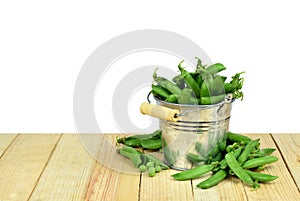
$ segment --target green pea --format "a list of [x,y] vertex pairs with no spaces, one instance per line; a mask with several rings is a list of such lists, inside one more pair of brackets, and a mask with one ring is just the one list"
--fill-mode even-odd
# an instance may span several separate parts
[[155,166],[155,170],[157,173],[161,171],[162,170],[161,166],[157,165]]
[[269,174],[265,174],[258,172],[251,171],[249,170],[245,170],[253,179],[254,180],[261,182],[269,182],[274,180],[280,177],[277,176],[274,176]]
[[169,169],[169,167],[164,163],[152,155],[150,154],[143,154],[143,155],[146,159],[144,160],[149,161],[150,161],[156,164],[157,165],[161,166],[162,169]]
[[141,172],[145,172],[147,169],[148,168],[144,165],[140,165],[139,168],[139,169]]
[[225,157],[227,164],[237,177],[239,178],[246,183],[252,186],[254,186],[254,183],[252,179],[247,173],[240,165],[236,159],[233,153],[231,152],[230,152],[226,154]]
[[152,166],[150,167],[149,167],[148,171],[148,175],[151,177],[155,176],[155,172],[156,172],[155,168]]
[[180,181],[194,179],[199,177],[213,170],[214,166],[212,165],[202,165],[197,167],[196,167],[192,169],[186,170],[182,172],[171,175],[174,179]]
[[203,189],[206,189],[216,185],[222,181],[227,177],[228,173],[226,170],[220,169],[222,170],[217,171],[217,172],[207,179],[198,184],[197,187],[199,187]]
[[154,167],[154,163],[151,161],[150,161],[146,163],[146,166],[147,168]]
[[243,168],[248,169],[257,167],[276,162],[279,159],[275,156],[266,156],[264,157],[251,159],[245,162],[242,166]]

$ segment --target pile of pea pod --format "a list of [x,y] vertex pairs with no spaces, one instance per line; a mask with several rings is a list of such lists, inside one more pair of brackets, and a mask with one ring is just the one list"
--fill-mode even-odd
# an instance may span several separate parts
[[[259,172],[262,170],[269,164],[276,162],[279,159],[275,156],[270,156],[276,149],[270,148],[260,149],[259,139],[252,140],[248,137],[230,132],[226,132],[224,138],[220,139],[220,140],[215,148],[210,153],[210,160],[206,160],[203,164],[195,167],[195,168],[171,175],[173,178],[180,181],[198,178],[212,171],[212,175],[207,179],[198,184],[197,187],[205,189],[216,185],[225,179],[229,175],[235,176],[242,180],[245,183],[256,189],[260,187],[259,183],[273,181],[279,177],[276,176]],[[197,165],[198,162],[203,162],[197,155],[192,156],[188,154],[187,157],[190,161]]]
[[[267,165],[276,162],[279,158],[270,155],[277,149],[273,148],[267,148],[261,149],[259,139],[253,140],[246,136],[230,132],[226,132],[224,137],[219,140],[217,144],[208,155],[209,157],[204,160],[196,154],[187,154],[186,157],[194,164],[194,168],[171,175],[176,180],[181,181],[195,179],[209,173],[213,174],[207,179],[199,183],[197,187],[204,189],[209,188],[218,184],[230,175],[235,176],[254,189],[258,189],[261,185],[258,183],[271,182],[279,177],[261,172]],[[148,153],[144,153],[144,150],[161,151],[161,144],[156,143],[152,144],[153,140],[161,140],[161,131],[158,130],[152,133],[143,135],[137,135],[128,137],[118,138],[116,143],[125,145],[118,150],[120,154],[130,159],[134,166],[138,168],[142,172],[148,171],[149,176],[153,177],[156,173],[169,168],[165,163]],[[199,143],[194,144],[199,148]],[[142,145],[148,143],[147,147]]]
[[154,94],[154,97],[160,100],[172,103],[184,104],[197,105],[206,105],[215,104],[221,102],[225,99],[226,94],[232,94],[234,99],[243,99],[243,92],[241,91],[243,84],[244,79],[240,77],[243,72],[235,74],[232,78],[230,82],[225,82],[227,78],[226,76],[219,75],[220,72],[226,70],[226,67],[220,63],[216,63],[212,65],[208,66],[202,65],[201,60],[196,57],[198,61],[194,72],[189,72],[184,68],[182,67],[183,61],[179,63],[178,67],[180,74],[174,77],[171,81],[163,77],[159,77],[156,72],[158,70],[156,69],[153,75],[154,81],[152,85],[152,89],[150,93]]
[[148,175],[151,177],[156,176],[154,175],[162,170],[169,169],[167,165],[149,153],[144,153],[144,150],[148,150],[155,151],[161,150],[162,147],[161,130],[157,130],[152,133],[140,135],[136,135],[127,137],[117,138],[117,144],[121,144],[125,145],[118,150],[121,155],[130,159],[134,166],[138,168],[142,172],[148,171]]

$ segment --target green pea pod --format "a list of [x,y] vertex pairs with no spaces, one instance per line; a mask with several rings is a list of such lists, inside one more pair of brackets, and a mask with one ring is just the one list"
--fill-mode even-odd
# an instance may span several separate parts
[[[234,153],[235,158],[238,158],[243,149],[242,145],[241,147],[240,145],[237,149],[233,150],[233,155]],[[225,169],[227,167],[227,163],[225,157],[219,164],[221,169]]]
[[200,142],[196,142],[195,144],[195,148],[198,153],[201,153],[202,151],[202,144]]
[[254,182],[250,176],[247,173],[240,165],[236,159],[233,153],[231,152],[230,152],[226,154],[225,157],[227,164],[237,177],[239,178],[246,183],[252,186],[254,186]]
[[205,81],[203,82],[202,83],[200,91],[200,96],[203,97],[210,97],[210,90],[208,86],[207,87],[208,83],[205,82]]
[[178,66],[179,71],[180,69],[181,75],[184,79],[187,85],[192,89],[194,94],[195,94],[195,97],[199,98],[200,96],[200,90],[199,86],[190,73],[189,73],[180,65],[184,62],[182,61],[181,61]]
[[164,99],[167,98],[169,97],[167,96],[171,95],[165,90],[161,87],[160,86],[152,85],[152,93],[154,93],[154,94],[164,98]]
[[212,165],[202,165],[197,167],[196,167],[192,169],[186,170],[182,172],[171,175],[174,179],[180,181],[194,179],[199,177],[213,170],[214,166]]
[[163,138],[163,143],[164,147],[163,151],[164,157],[168,165],[171,166],[176,162],[178,156],[177,153],[173,152],[175,151],[170,150],[165,140]]
[[157,130],[152,133],[146,134],[135,135],[127,137],[118,138],[117,141],[119,143],[125,143],[126,141],[135,140],[153,139],[161,139],[161,130]]
[[207,179],[198,184],[197,183],[197,187],[199,187],[203,189],[206,189],[216,185],[222,181],[227,177],[228,173],[228,172],[222,169],[220,170],[217,171],[217,172]]
[[197,154],[191,153],[187,153],[189,154],[186,154],[187,159],[191,162],[196,164],[201,162],[205,162],[205,159],[201,157]]
[[141,145],[141,140],[139,139],[132,139],[131,140],[127,140],[123,143],[127,146],[132,147],[140,147]]
[[[200,87],[202,85],[203,81],[202,77],[200,76],[202,75],[197,74],[196,79],[195,80],[198,86]],[[201,95],[201,92],[200,93]]]
[[219,63],[216,63],[206,68],[206,71],[210,73],[211,74],[216,74],[226,69],[226,68],[223,64]]
[[184,79],[181,75],[180,73],[179,75],[178,75],[174,77],[173,77],[172,81],[175,83],[176,83],[177,86],[181,89],[185,88],[185,83]]
[[257,153],[263,156],[267,156],[272,154],[276,149],[274,148],[264,148],[266,149],[262,149]]
[[241,165],[247,160],[250,153],[255,149],[259,142],[259,139],[255,139],[257,140],[253,140],[248,143],[241,154],[240,155],[237,160],[238,160],[238,161]]
[[180,95],[182,90],[175,84],[172,82],[166,79],[161,77],[158,77],[154,80],[156,81],[158,86],[160,86],[171,93],[172,94],[174,94],[178,96]]
[[144,139],[146,140],[141,140],[140,143],[142,147],[142,148],[147,149],[156,150],[162,148],[162,140],[160,139]]
[[220,152],[217,154],[213,157],[212,156],[211,162],[214,162],[221,161],[221,160],[223,156],[222,152]]
[[213,96],[224,94],[225,94],[224,84],[221,76],[216,76],[213,80],[213,82],[211,86],[211,91]]
[[275,156],[266,156],[264,157],[251,159],[245,162],[242,166],[243,168],[247,169],[254,168],[268,164],[276,162],[279,159]]
[[224,86],[225,92],[228,93],[232,93],[234,89],[234,86],[230,83],[225,83]]
[[227,139],[231,142],[243,142],[247,144],[247,143],[251,141],[251,138],[250,138],[246,136],[230,132],[225,133],[227,134]]
[[141,156],[140,158],[141,154],[134,149],[135,151],[132,150],[127,147],[125,147],[121,149],[119,151],[121,155],[126,157],[130,159],[135,167],[140,167],[138,166],[142,164]]
[[257,181],[260,182],[269,182],[274,180],[280,177],[277,176],[274,176],[269,174],[265,174],[258,172],[251,171],[249,170],[245,170],[252,178],[252,179]]
[[143,154],[144,157],[146,161],[150,161],[156,164],[157,165],[158,165],[163,169],[169,169],[169,167],[164,163],[152,155],[150,154]]
[[170,95],[169,95],[165,101],[168,102],[173,103],[177,103],[178,101],[177,96],[173,94],[172,94]]
[[183,104],[194,104],[192,105],[198,104],[198,99],[196,99],[196,98],[192,96],[193,92],[193,90],[188,88],[184,88],[186,89],[183,89],[181,94],[178,99],[178,103]]
[[216,104],[221,102],[225,100],[225,94],[222,94],[222,95],[207,97],[201,97],[201,104],[204,105]]

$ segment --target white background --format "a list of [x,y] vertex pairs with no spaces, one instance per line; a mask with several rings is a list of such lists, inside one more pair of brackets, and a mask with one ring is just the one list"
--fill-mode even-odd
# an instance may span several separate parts
[[[205,1],[108,1],[106,3],[95,1],[17,1],[0,1],[0,133],[13,132],[77,132],[73,119],[73,91],[77,76],[83,64],[90,54],[101,44],[114,37],[126,32],[147,28],[169,30],[187,37],[197,43],[209,55],[213,62],[222,62],[232,72],[246,71],[244,90],[245,98],[242,102],[238,101],[234,104],[230,126],[230,131],[251,133],[260,132],[299,132],[299,111],[298,102],[300,98],[299,93],[299,58],[300,36],[299,25],[300,13],[297,1]],[[114,122],[110,120],[111,112],[109,107],[102,107],[102,114],[108,117],[102,124],[107,125],[103,132],[118,132]],[[140,115],[138,111],[131,110],[131,116]],[[136,94],[144,96],[141,92]],[[113,89],[106,87],[108,91]]]

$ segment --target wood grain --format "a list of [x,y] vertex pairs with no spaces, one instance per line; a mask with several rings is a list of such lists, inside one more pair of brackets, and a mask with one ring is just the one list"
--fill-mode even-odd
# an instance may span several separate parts
[[272,154],[280,158],[276,163],[268,165],[262,172],[279,176],[277,180],[267,183],[263,183],[258,190],[253,190],[248,186],[235,177],[229,177],[221,183],[209,189],[202,189],[195,187],[198,183],[210,176],[209,174],[193,181],[176,181],[172,179],[171,175],[179,171],[173,170],[166,170],[156,174],[155,177],[149,177],[147,173],[141,175],[128,159],[117,153],[115,143],[116,135],[86,135],[86,145],[90,146],[89,151],[93,157],[83,148],[82,141],[79,141],[77,135],[53,135],[49,134],[35,135],[31,134],[21,135],[0,135],[0,176],[0,201],[28,200],[32,201],[63,200],[131,200],[176,200],[239,200],[300,200],[299,186],[300,174],[299,156],[300,150],[300,134],[254,134],[248,135],[253,139],[260,138],[261,148],[274,147],[278,150]]
[[91,180],[88,189],[86,196],[86,200],[94,201],[99,200],[126,200],[130,201],[134,200],[138,200],[139,193],[139,189],[140,175],[136,168],[132,165],[130,161],[126,158],[117,153],[117,151],[115,143],[116,135],[102,135],[94,139],[99,141],[96,143],[99,148],[98,153],[96,158],[98,162],[95,166]]
[[87,190],[88,185],[92,174],[93,168],[96,162],[88,153],[85,149],[80,143],[79,137],[75,134],[64,134],[59,142],[40,179],[30,199],[31,201],[42,200],[44,201],[49,200],[49,201],[56,200],[84,200]]
[[149,177],[146,173],[142,175],[141,179],[140,194],[140,201],[155,200],[174,201],[179,200],[193,200],[193,194],[191,185],[191,181],[176,181],[172,179],[171,175],[176,173],[179,171],[173,170],[166,170],[156,174],[154,177]]
[[61,136],[59,135],[44,134],[44,135],[27,134],[17,136],[16,138],[6,151],[2,157],[0,161],[0,200],[7,201],[14,201],[27,200],[32,192],[52,153],[52,152]]
[[16,134],[0,134],[0,158],[7,148],[15,138],[18,135]]
[[288,168],[288,169],[292,175],[295,182],[297,185],[299,191],[300,189],[300,134],[274,134],[272,135],[277,144],[280,149],[282,155]]

